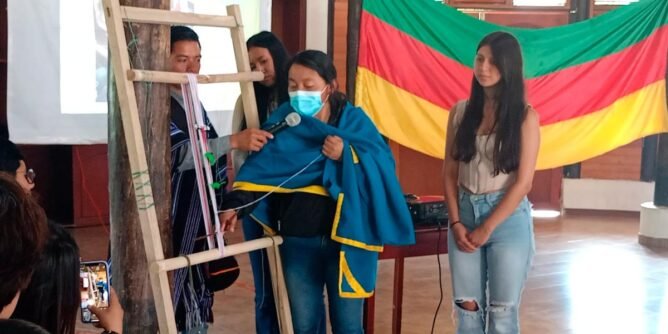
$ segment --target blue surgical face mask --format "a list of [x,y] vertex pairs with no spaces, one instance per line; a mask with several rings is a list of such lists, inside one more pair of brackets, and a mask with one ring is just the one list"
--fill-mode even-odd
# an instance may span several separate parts
[[290,101],[290,105],[299,113],[304,116],[309,116],[313,117],[321,110],[324,104],[321,97],[322,93],[326,88],[320,91],[307,91],[301,90],[289,92]]

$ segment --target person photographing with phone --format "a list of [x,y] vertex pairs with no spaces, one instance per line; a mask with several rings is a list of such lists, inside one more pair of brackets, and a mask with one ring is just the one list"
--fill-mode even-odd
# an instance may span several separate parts
[[[80,284],[81,284],[80,273],[79,249],[74,239],[65,228],[56,224],[49,224],[49,235],[46,247],[36,267],[31,280],[19,299],[17,306],[12,318],[25,320],[38,325],[53,334],[74,334],[76,330],[77,314],[82,303]],[[86,304],[82,310],[82,322],[84,313],[89,310],[98,322],[96,326],[103,328],[106,333],[114,333],[123,334],[123,309],[113,288],[109,288],[106,307],[89,306]]]
[[[81,301],[79,290],[79,249],[74,239],[63,227],[55,223],[48,222],[42,209],[30,194],[35,185],[35,173],[27,167],[23,157],[17,146],[7,139],[0,139],[0,211],[8,215],[15,209],[24,211],[19,215],[15,213],[14,218],[0,215],[0,221],[4,224],[10,224],[15,217],[22,217],[22,228],[28,228],[33,224],[44,232],[41,246],[37,246],[40,239],[30,233],[22,232],[20,236],[32,238],[31,242],[22,242],[8,232],[2,234],[8,238],[7,246],[13,248],[19,248],[23,245],[32,245],[30,252],[37,254],[36,263],[26,260],[25,255],[15,255],[2,250],[0,257],[6,260],[13,259],[23,259],[24,266],[35,266],[30,269],[31,275],[22,280],[24,287],[11,315],[11,319],[21,319],[40,326],[52,333],[63,334],[75,334],[76,317]],[[108,309],[95,309],[94,314],[101,314],[100,324],[111,331],[122,333],[123,311],[117,298]],[[0,267],[20,274],[21,270],[15,269],[8,263],[3,263]],[[10,210],[9,203],[17,203],[21,206]],[[22,194],[17,198],[18,194],[10,195],[19,188]],[[10,282],[10,279],[0,277],[3,282]]]

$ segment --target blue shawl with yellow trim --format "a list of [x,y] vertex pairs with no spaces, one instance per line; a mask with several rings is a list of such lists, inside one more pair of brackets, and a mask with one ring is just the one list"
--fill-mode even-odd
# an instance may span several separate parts
[[[311,117],[303,117],[299,125],[282,131],[259,152],[248,157],[238,174],[234,186],[235,190],[257,191],[266,192],[283,182],[321,155],[322,146],[327,135],[335,135],[343,138],[344,146],[341,161],[335,161],[322,157],[280,188],[277,192],[307,192],[331,197],[337,201],[337,208],[330,237],[341,244],[339,283],[339,292],[342,297],[363,298],[372,295],[375,288],[378,253],[383,250],[383,245],[409,245],[415,242],[413,223],[395,173],[395,162],[388,147],[372,122],[362,110],[347,103],[343,110],[337,128]],[[269,216],[267,204],[264,200],[253,211],[252,216],[271,231],[275,230],[275,222]],[[293,110],[287,102],[273,112],[267,123],[277,123]]]

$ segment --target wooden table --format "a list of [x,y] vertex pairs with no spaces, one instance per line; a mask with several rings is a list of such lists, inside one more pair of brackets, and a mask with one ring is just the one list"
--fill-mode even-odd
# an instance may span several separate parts
[[[440,231],[440,245],[438,244],[439,234],[439,229],[434,227],[421,228],[417,227],[415,232],[416,234],[416,243],[413,245],[400,247],[392,246],[385,246],[384,250],[379,256],[381,260],[386,259],[394,259],[393,307],[392,322],[392,333],[396,334],[401,333],[402,308],[403,294],[404,272],[404,259],[408,257],[413,257],[431,255],[437,255],[437,245],[439,254],[447,254],[447,227],[442,227]],[[364,309],[364,328],[366,334],[374,334],[374,328],[375,296],[366,299]]]

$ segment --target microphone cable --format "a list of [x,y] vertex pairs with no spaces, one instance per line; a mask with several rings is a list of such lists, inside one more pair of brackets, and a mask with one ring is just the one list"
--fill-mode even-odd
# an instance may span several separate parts
[[438,305],[435,312],[432,324],[431,333],[432,334],[434,333],[436,320],[442,304],[444,295],[443,291],[442,272],[440,257],[441,234],[442,228],[441,223],[439,220],[438,227],[438,233],[436,249],[436,254],[438,266],[438,275],[440,292],[440,296]]
[[312,165],[322,159],[325,156],[321,153],[310,162],[301,169],[291,176],[272,189],[267,193],[255,200],[249,203],[239,206],[239,207],[218,211],[220,213],[240,210],[253,205],[263,200],[273,193],[279,189],[284,185],[302,173]]

